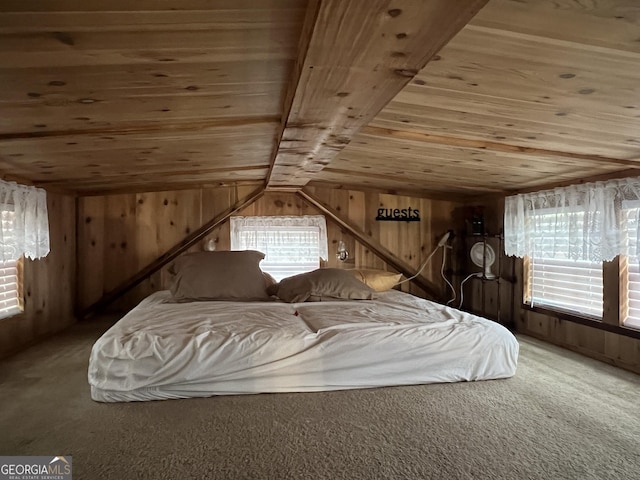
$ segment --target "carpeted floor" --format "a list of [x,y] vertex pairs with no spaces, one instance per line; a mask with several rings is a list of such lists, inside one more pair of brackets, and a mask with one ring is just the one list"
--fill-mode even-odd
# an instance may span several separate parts
[[91,401],[86,376],[87,360],[92,343],[106,327],[104,320],[78,324],[68,331],[0,363],[0,455],[73,455],[74,479],[509,479],[594,479],[640,479],[640,377],[525,337],[520,337],[521,352],[517,376],[508,380],[319,393],[259,395],[122,404],[101,404]]

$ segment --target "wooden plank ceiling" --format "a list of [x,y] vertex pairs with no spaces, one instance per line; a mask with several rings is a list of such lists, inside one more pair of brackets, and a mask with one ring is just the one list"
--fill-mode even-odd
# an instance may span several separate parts
[[611,176],[640,175],[640,3],[635,0],[489,0],[435,0],[202,0],[74,1],[3,0],[0,9],[0,176],[80,195],[173,189],[243,183],[295,190],[308,185],[377,189],[411,194],[465,197],[488,193],[504,193]]

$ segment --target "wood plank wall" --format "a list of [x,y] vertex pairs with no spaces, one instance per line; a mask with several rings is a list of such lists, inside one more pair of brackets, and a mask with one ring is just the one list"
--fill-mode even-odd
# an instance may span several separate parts
[[[247,197],[255,188],[245,186],[89,197],[80,198],[78,212],[78,307],[84,308],[96,301],[103,295],[177,243],[186,235],[240,199]],[[348,190],[313,188],[311,192],[333,208],[339,211],[403,260],[417,268],[451,224],[450,214],[457,204],[451,202]],[[329,258],[325,266],[342,268],[365,267],[387,269],[386,264],[336,225],[328,221]],[[243,215],[315,215],[320,213],[294,193],[267,192],[262,198],[239,213]],[[126,311],[152,292],[166,287],[166,273],[162,271],[155,274],[111,306],[113,310]],[[422,222],[375,222],[377,208],[409,208],[420,209]],[[191,250],[202,250],[210,239],[215,241],[217,250],[230,249],[229,223],[225,222]],[[434,256],[426,277],[439,284],[441,252]],[[339,240],[346,242],[350,255],[348,262],[339,262],[335,256]],[[421,294],[418,288],[405,286],[414,293]]]
[[[458,296],[452,306],[459,307],[461,298],[463,300],[462,309],[495,320],[510,327],[514,326],[514,319],[513,290],[516,283],[513,258],[506,257],[501,253],[505,249],[501,237],[503,230],[502,217],[494,213],[500,208],[495,197],[489,197],[457,209],[455,215],[457,229],[453,245],[457,268],[453,277],[453,282]],[[467,279],[463,286],[463,294],[460,295],[461,282],[472,273],[482,272],[482,268],[473,264],[470,258],[470,250],[476,242],[483,242],[492,247],[498,258],[491,268],[492,273],[497,276],[499,280],[488,280],[472,277]],[[474,211],[484,212],[484,235],[474,235],[470,217]]]
[[25,260],[23,272],[24,312],[18,315],[0,320],[0,359],[19,351],[41,339],[48,337],[74,323],[74,306],[76,275],[76,218],[75,213],[76,205],[74,197],[48,193],[48,210],[49,214],[51,251],[47,257],[37,260]]
[[[84,309],[178,243],[187,235],[206,222],[255,190],[255,185],[210,189],[199,189],[87,197],[78,199],[78,309]],[[154,274],[112,305],[115,311],[126,311],[136,305],[141,299],[162,288],[166,274],[164,270]],[[194,246],[193,250],[203,249],[204,243],[211,239],[224,244],[224,236],[221,229],[215,229],[200,245]]]
[[[635,372],[640,374],[640,340],[567,320],[558,315],[542,313],[530,310],[523,305],[523,263],[521,259],[511,260],[507,259],[506,264],[513,265],[516,283],[512,284],[505,282],[500,284],[501,301],[506,302],[511,298],[513,309],[513,319],[516,331],[597,359]],[[504,210],[504,199],[485,199],[480,202],[485,208],[485,219],[489,228],[494,230],[501,229]],[[479,309],[482,298],[477,287],[469,292],[471,309],[475,310]],[[485,293],[484,303],[494,305],[497,301],[497,285],[493,284]],[[619,282],[616,275],[604,275],[605,291],[617,291],[616,285],[608,285],[607,282]]]
[[[385,247],[406,263],[417,269],[436,246],[440,238],[450,229],[454,229],[453,213],[460,205],[454,202],[379,193],[372,191],[364,191],[310,187],[306,189],[315,195],[326,205],[339,212],[366,233],[376,239]],[[329,224],[328,229],[330,252],[329,266],[352,268],[372,268],[392,270],[385,262],[334,224]],[[408,209],[409,207],[420,212],[421,222],[401,222],[375,221],[379,209]],[[441,286],[444,293],[444,282],[440,275],[443,249],[440,249],[433,257],[423,272],[424,277]],[[339,240],[344,240],[350,253],[350,259],[343,264],[335,259],[335,254]],[[412,284],[405,283],[401,289],[423,297],[425,292]]]

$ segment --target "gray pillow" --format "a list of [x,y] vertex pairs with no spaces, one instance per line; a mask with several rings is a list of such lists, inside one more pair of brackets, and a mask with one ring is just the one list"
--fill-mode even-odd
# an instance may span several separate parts
[[221,251],[189,253],[178,257],[168,270],[173,276],[170,289],[174,300],[182,302],[193,301],[220,300],[245,301],[268,300],[265,279],[259,265],[260,261],[266,256],[262,252],[247,250],[249,251]]
[[332,268],[326,268],[285,278],[278,284],[277,295],[282,301],[293,303],[309,301],[322,301],[342,299],[359,300],[374,299],[374,290],[355,278],[352,274],[344,270]]

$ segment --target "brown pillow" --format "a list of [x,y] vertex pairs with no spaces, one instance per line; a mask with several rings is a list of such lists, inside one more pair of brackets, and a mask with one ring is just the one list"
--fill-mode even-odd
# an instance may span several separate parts
[[273,276],[267,272],[263,271],[262,272],[263,276],[266,286],[268,287],[277,283],[277,282]]
[[344,299],[361,300],[374,298],[374,291],[369,287],[358,280],[346,270],[331,268],[326,268],[285,278],[278,285],[277,296],[286,302],[295,303],[299,302]]
[[354,270],[347,270],[354,275],[354,277],[370,287],[377,292],[383,292],[392,289],[400,280],[403,274],[399,273],[395,273],[376,269],[352,269]]
[[170,289],[174,299],[180,302],[206,300],[223,300],[244,301],[265,300],[269,299],[266,289],[266,282],[259,265],[260,261],[266,256],[261,252],[248,250],[249,251],[226,251],[200,252],[185,254],[176,259],[169,270],[173,275]]

